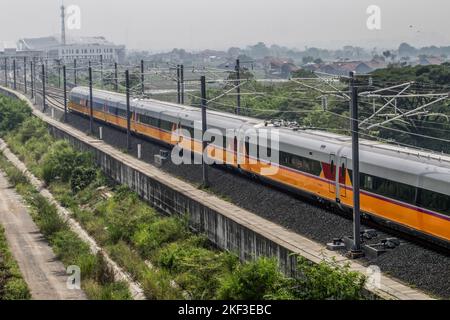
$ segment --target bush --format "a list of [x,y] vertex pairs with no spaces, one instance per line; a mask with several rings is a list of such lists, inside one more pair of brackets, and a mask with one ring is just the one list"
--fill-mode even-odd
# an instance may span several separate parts
[[217,292],[217,298],[225,300],[260,300],[264,299],[275,291],[285,279],[278,269],[277,263],[275,259],[261,258],[253,262],[248,262],[238,266],[234,272],[226,274],[220,281],[220,286]]
[[69,230],[66,230],[55,233],[52,237],[51,242],[55,253],[59,259],[63,261],[67,265],[73,265],[77,264],[78,257],[82,256],[86,254],[90,254],[89,246],[78,238],[78,236]]
[[27,285],[23,279],[19,278],[13,278],[6,282],[6,283],[3,289],[3,296],[2,298],[0,294],[0,301],[1,299],[8,300],[29,300],[31,296]]
[[94,168],[90,167],[78,167],[73,170],[70,182],[71,189],[73,193],[77,193],[89,186],[94,180],[96,177],[96,171]]
[[128,289],[127,283],[123,282],[118,282],[112,283],[102,286],[97,283],[93,279],[89,279],[82,282],[83,289],[91,300],[132,300],[132,297]]
[[118,192],[113,197],[96,208],[96,213],[105,219],[110,241],[112,243],[116,243],[121,240],[130,243],[132,238],[139,226],[151,223],[155,220],[155,211],[139,199],[137,195],[124,188],[120,188]]
[[296,288],[295,295],[299,298],[317,300],[331,299],[336,300],[351,300],[362,299],[362,293],[366,280],[365,276],[357,272],[350,271],[348,265],[344,266],[337,265],[335,262],[328,262],[324,261],[319,264],[315,264],[303,258],[298,258],[298,270],[300,274],[299,278],[295,280],[294,288]]
[[133,243],[139,251],[144,257],[149,257],[152,251],[166,243],[172,242],[184,238],[187,233],[187,229],[184,223],[179,219],[170,217],[172,218],[165,218],[157,220],[149,224],[141,224],[138,229],[134,234],[132,240]]
[[184,290],[188,292],[193,299],[213,299],[219,284],[219,279],[221,275],[228,272],[235,267],[231,265],[238,261],[228,254],[207,249],[198,245],[198,237],[192,237],[191,239],[183,240],[168,245],[160,250],[156,257],[157,264],[175,276],[175,280]]
[[44,157],[42,167],[42,177],[47,184],[48,184],[57,179],[59,179],[64,182],[69,182],[75,170],[84,171],[92,169],[94,165],[90,154],[77,152],[65,141],[59,141],[52,145],[49,151]]
[[39,226],[40,230],[46,237],[50,238],[59,231],[66,230],[67,228],[66,222],[58,215],[56,207],[48,202],[42,195],[36,194],[34,197],[34,204],[38,213],[36,217],[37,223]]
[[5,97],[6,96],[0,96],[0,135],[13,130],[21,125],[23,121],[31,116],[31,110],[24,102]]
[[181,290],[175,286],[174,286],[170,275],[162,270],[157,271],[155,270],[148,270],[143,276],[141,282],[146,298],[152,300],[178,300],[184,298]]
[[22,278],[20,270],[17,264],[9,250],[6,239],[4,235],[4,230],[2,226],[0,226],[0,300],[25,300],[31,298],[27,285]]

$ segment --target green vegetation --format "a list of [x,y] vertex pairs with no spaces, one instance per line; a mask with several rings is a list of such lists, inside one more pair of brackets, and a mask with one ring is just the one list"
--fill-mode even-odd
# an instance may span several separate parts
[[27,286],[27,285],[23,279],[21,273],[17,264],[8,248],[8,245],[5,237],[4,230],[2,226],[0,226],[0,300],[27,300],[31,298],[31,295]]
[[88,245],[78,238],[76,234],[72,232],[65,221],[61,219],[55,206],[51,204],[42,196],[38,192],[27,180],[20,171],[7,161],[3,155],[0,155],[0,168],[7,173],[8,177],[16,177],[23,176],[19,179],[15,178],[10,180],[18,192],[30,206],[31,210],[31,214],[38,227],[52,247],[58,259],[62,261],[65,266],[74,265],[79,266],[82,272],[82,287],[90,299],[131,299],[127,284],[120,282],[115,282],[112,278],[105,282],[103,275],[109,272],[106,268],[101,255],[96,256],[91,253]]
[[6,97],[0,94],[0,136],[16,128],[27,118],[31,115],[31,110],[24,104],[20,102]]
[[[45,130],[45,125],[34,120],[25,120],[22,125],[5,136],[12,150],[18,154],[38,177],[45,180],[57,200],[71,211],[73,215],[120,266],[142,285],[148,299],[315,299],[319,297],[339,299],[360,299],[365,277],[333,264],[311,265],[301,262],[299,270],[305,278],[291,279],[281,274],[275,259],[259,258],[252,262],[241,263],[235,255],[215,249],[204,237],[191,233],[185,220],[178,217],[164,217],[139,199],[138,195],[123,187],[115,185],[93,166],[92,158],[88,154],[77,152],[65,142],[53,140]],[[46,203],[38,194],[19,183],[17,187],[35,209],[37,222],[53,246],[59,257],[66,263],[77,264],[87,271],[84,288],[92,298],[116,298],[123,297],[117,283],[111,282],[108,271],[103,268],[102,260],[87,253],[87,247],[71,234],[64,223],[57,216],[54,207]],[[83,183],[76,183],[85,172],[89,172],[86,179],[81,179]],[[39,140],[33,138],[34,134],[24,134],[34,131],[40,135]],[[321,274],[327,274],[325,282],[320,281]],[[46,141],[46,148],[41,148],[40,140]],[[339,279],[340,284],[331,283]]]
[[[295,81],[271,84],[258,82],[251,76],[244,73],[242,78],[249,80],[241,85],[241,114],[266,120],[277,120],[294,121],[298,123],[301,128],[321,130],[348,135],[350,134],[349,107],[348,101],[328,94],[326,106],[322,101],[322,93],[310,86],[327,92],[339,90],[344,91],[348,90],[348,84],[344,81],[327,84],[323,81],[305,81],[301,84]],[[370,130],[361,130],[362,138],[372,140],[390,141],[436,151],[450,153],[450,143],[447,142],[450,131],[450,100],[447,99],[428,108],[428,113],[420,112],[406,119],[400,119]],[[450,62],[442,65],[407,67],[392,65],[388,68],[378,70],[372,73],[373,82],[377,89],[414,81],[414,85],[409,88],[408,93],[445,93],[449,92],[450,72]],[[235,113],[237,104],[235,92],[231,89],[235,83],[229,83],[223,88],[215,88],[210,86],[208,90],[208,100],[221,96],[207,105],[211,109]],[[412,97],[408,98],[397,99],[397,108],[405,112],[413,110],[432,101],[431,97]],[[373,115],[373,100],[368,98],[360,98],[359,109],[361,121]],[[293,74],[293,78],[308,78],[315,77],[309,71],[301,70]],[[359,83],[361,90],[372,90],[366,76],[361,78]],[[377,110],[390,100],[375,99]],[[378,123],[386,118],[381,116],[371,120],[371,124]],[[192,97],[191,104],[196,106],[200,105],[200,100]],[[381,114],[390,114],[394,113],[392,105]],[[391,94],[398,93],[402,88],[395,90],[387,91],[383,94]],[[222,96],[224,91],[232,90],[228,95]],[[432,139],[422,136],[430,136],[438,139]],[[229,79],[234,79],[232,74]]]

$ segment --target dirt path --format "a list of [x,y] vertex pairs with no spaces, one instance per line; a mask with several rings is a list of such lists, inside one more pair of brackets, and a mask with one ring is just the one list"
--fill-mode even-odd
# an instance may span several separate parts
[[52,250],[45,240],[37,227],[28,213],[26,208],[14,190],[10,188],[3,172],[0,171],[0,224],[4,226],[7,240],[11,251],[19,266],[23,276],[30,289],[33,299],[40,300],[83,300],[87,298],[82,290],[67,290],[66,283],[67,278],[65,266],[57,260]]

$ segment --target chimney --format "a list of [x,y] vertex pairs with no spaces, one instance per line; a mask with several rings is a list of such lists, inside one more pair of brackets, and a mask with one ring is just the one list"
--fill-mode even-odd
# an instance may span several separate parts
[[65,8],[63,4],[61,7],[61,43],[64,47],[66,45],[66,41],[65,24]]

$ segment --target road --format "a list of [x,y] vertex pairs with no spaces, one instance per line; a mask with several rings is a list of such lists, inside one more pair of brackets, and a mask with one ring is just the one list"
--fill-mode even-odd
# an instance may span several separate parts
[[65,267],[56,257],[51,248],[45,240],[29,214],[26,207],[21,201],[20,197],[14,190],[10,188],[3,172],[0,171],[0,224],[4,226],[6,236],[10,250],[17,262],[24,278],[31,292],[33,300],[85,300],[86,296],[82,290],[69,290],[66,285],[67,277]]

